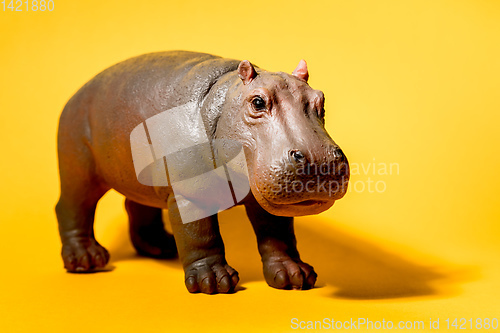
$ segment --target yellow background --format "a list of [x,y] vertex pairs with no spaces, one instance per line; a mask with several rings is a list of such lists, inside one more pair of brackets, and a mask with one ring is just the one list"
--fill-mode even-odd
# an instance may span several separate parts
[[[492,0],[350,1],[83,1],[55,0],[54,12],[0,12],[0,267],[0,332],[29,332],[192,331],[215,332],[234,331],[291,332],[291,318],[302,320],[366,318],[371,320],[424,321],[439,319],[443,330],[446,318],[500,318],[499,222],[500,112],[500,2]],[[354,166],[398,163],[400,174],[384,175],[362,172],[352,175],[352,183],[383,182],[386,186],[384,193],[352,190],[327,213],[297,219],[297,236],[303,259],[314,266],[319,275],[318,288],[303,293],[270,289],[263,280],[255,240],[243,211],[239,207],[221,214],[222,233],[226,243],[228,260],[240,273],[242,289],[233,295],[191,295],[185,290],[182,271],[178,261],[161,261],[137,257],[129,242],[122,196],[110,191],[98,206],[96,232],[99,241],[111,252],[113,272],[75,275],[63,271],[54,208],[59,193],[55,138],[59,113],[72,94],[94,75],[114,63],[142,53],[177,49],[200,51],[238,59],[248,59],[266,70],[291,72],[302,57],[308,61],[311,87],[325,91],[328,129]]]

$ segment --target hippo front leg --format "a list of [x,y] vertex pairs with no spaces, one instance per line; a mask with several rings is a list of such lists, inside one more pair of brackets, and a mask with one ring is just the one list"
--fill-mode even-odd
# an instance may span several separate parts
[[185,284],[190,293],[200,292],[208,294],[232,292],[239,281],[238,272],[226,263],[224,245],[220,234],[217,215],[213,215],[199,220],[187,223],[183,223],[173,194],[169,199],[168,204],[169,216],[178,251],[185,273]]
[[259,252],[262,258],[264,274],[267,283],[272,287],[279,289],[292,289],[297,290],[314,288],[317,276],[312,266],[302,261],[297,250],[293,224],[293,217],[282,217],[273,215],[264,210],[256,201],[253,200],[245,205],[247,214],[251,222],[257,237]]

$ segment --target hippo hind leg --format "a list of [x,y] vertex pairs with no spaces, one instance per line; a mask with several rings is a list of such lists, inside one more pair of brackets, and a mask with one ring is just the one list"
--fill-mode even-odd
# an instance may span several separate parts
[[165,230],[162,218],[162,209],[143,205],[128,199],[125,199],[125,207],[129,217],[129,229],[131,241],[137,252],[141,255],[156,258],[173,258],[177,256],[177,250],[174,237]]
[[89,272],[105,267],[109,259],[108,251],[96,241],[93,228],[96,205],[98,201],[109,189],[94,172],[95,168],[93,157],[88,146],[80,144],[78,149],[72,148],[80,142],[68,135],[64,140],[60,140],[59,149],[59,166],[61,185],[61,193],[60,198],[55,208],[59,226],[59,231],[62,243],[62,249],[61,253],[65,268],[70,272]]

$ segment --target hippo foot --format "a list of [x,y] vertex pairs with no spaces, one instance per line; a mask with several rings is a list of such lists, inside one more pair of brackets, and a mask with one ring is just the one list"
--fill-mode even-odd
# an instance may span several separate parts
[[185,283],[188,290],[191,293],[201,292],[206,294],[225,293],[233,292],[235,287],[239,281],[238,272],[226,263],[224,258],[218,255],[200,259],[185,267]]
[[62,255],[64,266],[68,272],[77,273],[83,273],[95,271],[104,268],[108,262],[110,257],[108,251],[103,247],[94,239],[90,238],[77,237],[71,238],[63,242]]
[[165,259],[177,257],[177,250],[175,241],[173,235],[169,234],[163,229],[143,227],[137,230],[131,230],[130,233],[131,240],[134,247],[139,255],[155,258]]
[[271,257],[263,261],[264,270],[264,274],[266,281],[271,287],[279,289],[305,290],[314,287],[317,276],[312,266],[303,262],[299,259],[293,259],[289,257],[285,258],[282,257],[276,258]]

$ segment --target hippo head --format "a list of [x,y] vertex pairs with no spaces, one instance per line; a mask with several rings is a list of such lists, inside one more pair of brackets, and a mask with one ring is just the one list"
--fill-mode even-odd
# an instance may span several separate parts
[[269,72],[254,68],[250,62],[243,60],[237,70],[239,78],[229,89],[223,111],[217,125],[216,138],[232,139],[241,143],[245,153],[251,192],[259,204],[271,214],[282,216],[296,216],[316,214],[329,209],[336,200],[342,198],[346,192],[349,178],[349,167],[346,156],[325,130],[324,123],[324,96],[321,91],[312,89],[307,82],[309,76],[306,63],[302,59],[292,74],[280,72]]

